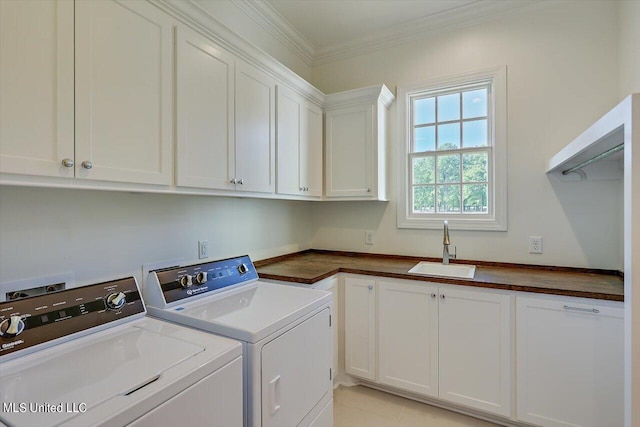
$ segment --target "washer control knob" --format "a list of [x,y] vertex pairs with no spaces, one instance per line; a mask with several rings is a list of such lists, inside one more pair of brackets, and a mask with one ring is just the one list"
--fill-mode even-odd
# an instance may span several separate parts
[[198,284],[202,284],[206,283],[208,279],[208,275],[207,272],[200,271],[195,277],[196,283]]
[[244,274],[248,272],[248,268],[246,264],[242,263],[237,267],[238,271],[240,274]]
[[106,297],[106,304],[108,308],[112,310],[116,310],[120,309],[124,305],[126,301],[126,295],[122,292],[113,292]]
[[13,314],[10,318],[6,319],[0,323],[0,336],[13,337],[18,335],[23,332],[25,326],[24,322],[21,317]]
[[180,285],[185,289],[193,285],[193,280],[192,282],[193,276],[187,274],[180,279]]

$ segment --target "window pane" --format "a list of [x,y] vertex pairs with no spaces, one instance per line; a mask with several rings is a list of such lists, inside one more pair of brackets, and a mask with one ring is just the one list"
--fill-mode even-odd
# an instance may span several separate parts
[[453,182],[455,183],[460,182],[460,154],[454,154],[450,155],[440,155],[437,157],[438,175],[438,183],[449,183]]
[[414,128],[414,146],[413,151],[416,152],[431,151],[435,150],[435,126],[426,126],[428,127]]
[[437,97],[438,109],[438,122],[454,120],[460,120],[460,96],[459,92],[454,94],[446,95]]
[[463,185],[463,212],[468,213],[487,213],[488,211],[487,203],[488,197],[488,188],[487,184],[471,184],[467,185]]
[[442,186],[438,186],[438,212],[441,213],[456,212],[460,212],[460,185],[444,185]]
[[414,101],[414,125],[424,124],[429,123],[435,123],[435,97],[430,98],[420,99]]
[[430,157],[416,158],[413,159],[413,184],[433,184],[435,181],[435,158],[431,156]]
[[487,144],[488,133],[487,128],[487,119],[472,121],[463,123],[463,147],[471,147],[486,146]]
[[421,186],[419,187],[413,187],[413,213],[435,213],[435,186]]
[[465,182],[471,182],[488,181],[488,152],[481,152],[479,153],[466,153],[462,154],[462,180]]
[[438,150],[456,149],[460,148],[460,123],[454,123],[452,124],[442,125],[438,125]]
[[464,119],[487,116],[487,88],[479,89],[462,93],[463,105],[463,117]]

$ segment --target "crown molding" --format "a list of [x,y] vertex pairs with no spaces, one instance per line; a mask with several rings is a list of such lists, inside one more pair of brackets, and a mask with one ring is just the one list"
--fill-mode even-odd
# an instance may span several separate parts
[[324,105],[325,111],[337,108],[342,108],[346,106],[359,104],[366,102],[380,101],[386,108],[390,107],[395,98],[392,92],[383,84],[381,85],[376,85],[330,94],[325,96],[325,103]]
[[478,0],[476,2],[393,26],[387,29],[344,43],[317,49],[313,59],[312,67],[392,47],[423,38],[429,35],[467,27],[493,19],[497,15],[526,6],[543,2],[545,0]]
[[312,65],[316,49],[314,45],[300,32],[293,26],[269,3],[263,0],[230,0],[236,7],[242,11],[265,30],[291,51],[308,66]]

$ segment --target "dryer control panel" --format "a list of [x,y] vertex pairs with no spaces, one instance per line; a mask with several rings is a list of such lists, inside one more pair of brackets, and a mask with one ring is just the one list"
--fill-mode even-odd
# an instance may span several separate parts
[[[151,287],[156,289],[149,289],[149,283],[145,289],[145,298],[149,292],[157,292],[161,290],[165,304],[190,298],[194,298],[207,293],[258,279],[258,275],[248,254],[243,256],[187,266],[175,267],[150,272]],[[154,305],[152,302],[148,301],[150,305]],[[155,302],[157,298],[152,298]]]
[[121,279],[10,301],[0,302],[0,357],[73,334],[135,315],[146,312],[135,277]]

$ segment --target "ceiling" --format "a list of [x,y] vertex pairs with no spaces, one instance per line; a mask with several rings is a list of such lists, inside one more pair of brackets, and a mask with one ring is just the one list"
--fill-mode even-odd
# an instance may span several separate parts
[[544,0],[230,0],[250,16],[256,23],[266,29],[306,63],[312,66],[394,46],[425,35],[475,23],[514,8],[537,3]]
[[352,42],[408,22],[431,17],[468,6],[482,0],[267,0],[271,6],[318,50],[322,50]]

